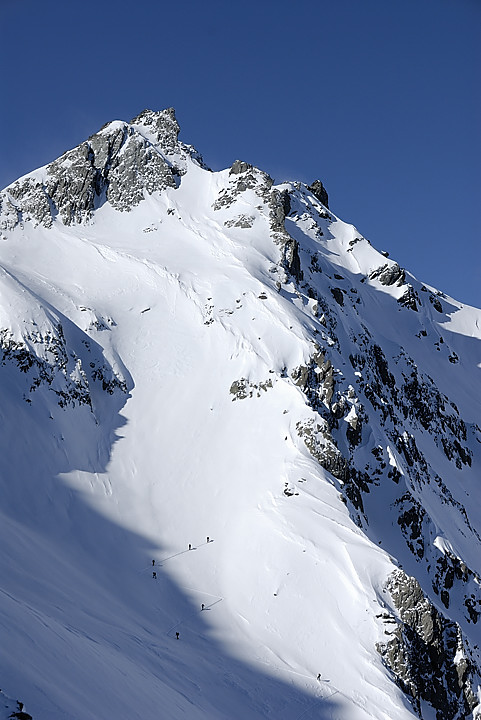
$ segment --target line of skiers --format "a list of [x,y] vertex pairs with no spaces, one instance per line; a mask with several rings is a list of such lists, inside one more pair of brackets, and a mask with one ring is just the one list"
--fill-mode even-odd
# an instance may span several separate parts
[[[157,575],[155,571],[154,570],[152,575],[153,579],[157,579]],[[206,541],[208,543],[212,542],[209,536],[207,536]],[[190,542],[188,545],[188,550],[192,550],[192,545]],[[156,561],[154,560],[156,559],[152,559],[152,566],[155,566]]]
[[[319,672],[317,675],[317,681],[321,681],[321,675]],[[153,579],[157,579],[157,576],[156,571],[153,571]],[[176,633],[176,639],[180,639],[180,634],[177,630]],[[202,612],[205,608],[205,604],[203,602],[201,605],[201,610]],[[188,551],[192,549],[192,547],[191,543],[189,543],[188,547]],[[206,539],[207,543],[211,542],[210,541],[210,537],[208,535]],[[152,566],[155,566],[155,559],[152,559]]]
[[[157,579],[157,575],[156,571],[152,571],[152,577],[153,579]],[[205,542],[210,543],[211,541],[209,536],[208,535]],[[201,610],[205,610],[205,605],[203,602],[201,605]],[[192,545],[193,544],[189,543],[188,547],[188,551],[192,549]],[[154,567],[156,562],[155,559],[152,559],[152,566]],[[179,639],[179,634],[180,633],[176,632],[176,638]]]

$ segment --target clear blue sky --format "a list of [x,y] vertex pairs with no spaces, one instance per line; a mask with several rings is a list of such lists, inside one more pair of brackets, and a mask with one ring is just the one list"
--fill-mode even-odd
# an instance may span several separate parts
[[182,129],[180,138],[195,145],[213,170],[229,166],[238,157],[267,170],[276,179],[323,180],[329,193],[331,209],[418,277],[465,302],[480,306],[481,94],[481,0],[171,0],[135,0],[0,0],[1,48],[0,187],[78,144],[110,119],[130,119],[147,106],[155,110],[174,105]]

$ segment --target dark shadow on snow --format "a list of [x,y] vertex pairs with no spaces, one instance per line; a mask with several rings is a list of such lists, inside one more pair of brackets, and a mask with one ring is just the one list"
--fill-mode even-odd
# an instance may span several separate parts
[[[1,562],[0,631],[10,652],[1,655],[0,681],[8,695],[21,698],[34,719],[74,717],[68,698],[84,698],[84,717],[144,718],[157,707],[156,717],[255,720],[272,717],[276,720],[339,719],[341,704],[328,696],[335,691],[307,679],[311,693],[269,675],[260,665],[233,658],[216,638],[209,620],[221,599],[213,598],[202,612],[161,566],[156,565],[157,580],[152,579],[152,557],[163,558],[165,549],[153,546],[140,532],[132,532],[108,518],[90,504],[91,482],[109,494],[109,477],[103,476],[124,420],[120,412],[127,396],[119,393],[104,398],[116,411],[104,412],[105,423],[96,424],[88,406],[55,410],[55,419],[50,419],[51,397],[47,390],[37,390],[31,404],[24,403],[13,386],[0,409],[4,427],[9,429],[1,438],[0,504],[2,515],[0,534],[4,554]],[[74,471],[85,471],[85,490],[72,489],[61,476]],[[134,715],[122,709],[122,697],[128,696],[137,709]],[[1,368],[4,382],[8,382],[13,369]],[[92,710],[91,697],[104,699]],[[169,555],[162,562],[175,562],[176,555]]]

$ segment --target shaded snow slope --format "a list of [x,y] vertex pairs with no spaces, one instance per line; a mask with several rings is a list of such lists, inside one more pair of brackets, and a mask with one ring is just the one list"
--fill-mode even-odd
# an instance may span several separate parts
[[174,113],[142,113],[130,123],[114,122],[46,168],[13,184],[1,194],[0,315],[2,360],[1,508],[0,685],[8,697],[22,700],[34,718],[158,717],[221,720],[338,718],[343,720],[471,717],[478,703],[480,587],[478,382],[481,314],[422,284],[377,251],[353,227],[342,222],[306,187],[296,182],[276,186],[264,172],[238,161],[227,171],[210,173],[193,147],[180,143]]

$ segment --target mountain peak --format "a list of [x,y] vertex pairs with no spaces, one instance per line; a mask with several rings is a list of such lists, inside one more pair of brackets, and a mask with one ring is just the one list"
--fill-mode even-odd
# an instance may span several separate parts
[[161,111],[153,111],[149,109],[145,109],[141,113],[131,120],[130,124],[134,126],[138,125],[147,130],[152,135],[155,140],[155,144],[159,144],[165,152],[175,152],[177,145],[180,127],[176,118],[174,107],[170,107]]
[[49,228],[58,216],[65,225],[88,221],[96,208],[106,201],[119,211],[127,211],[153,192],[176,186],[176,177],[185,173],[188,156],[200,165],[203,161],[193,147],[180,144],[177,139],[180,130],[173,107],[159,112],[146,109],[129,123],[122,121],[109,122],[87,140],[64,154],[47,166],[15,182],[0,195],[0,213],[2,217],[2,227],[11,228],[26,220]]

